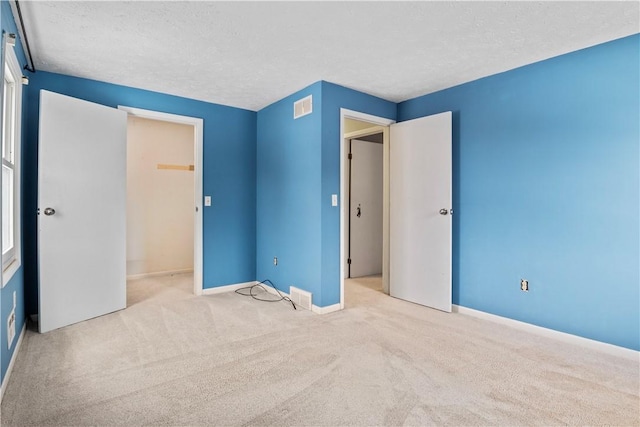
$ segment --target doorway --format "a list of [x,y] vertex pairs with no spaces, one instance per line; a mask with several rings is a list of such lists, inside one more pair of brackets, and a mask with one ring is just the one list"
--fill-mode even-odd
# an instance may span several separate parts
[[[349,138],[349,154],[348,215],[347,234],[348,240],[347,267],[347,278],[353,278],[378,275],[382,275],[383,221],[383,132]],[[349,122],[363,123],[349,119]]]
[[[372,165],[368,164],[370,172],[382,172],[382,182],[381,187],[382,205],[381,220],[371,221],[377,223],[381,222],[381,259],[379,263],[381,271],[381,275],[373,281],[373,287],[381,287],[382,291],[388,294],[389,254],[388,247],[389,243],[388,202],[388,178],[389,126],[395,121],[346,109],[341,109],[341,174],[340,182],[341,188],[340,231],[340,270],[340,301],[341,309],[344,309],[345,297],[345,281],[355,274],[361,274],[356,271],[350,272],[349,259],[350,249],[358,249],[349,247],[352,242],[350,238],[352,213],[354,220],[363,219],[366,213],[362,202],[357,202],[350,208],[351,193],[350,188],[350,168],[349,155],[353,146],[352,140],[372,139],[378,141],[378,148],[382,148],[382,160],[377,171],[373,170]],[[355,144],[367,151],[376,151],[366,149],[377,143],[369,141]],[[381,154],[375,155],[364,155],[373,159]],[[358,217],[358,203],[360,203],[360,217]],[[367,215],[366,219],[374,219]]]
[[[345,292],[345,281],[349,273],[348,265],[349,175],[349,149],[351,138],[363,136],[345,132],[349,118],[365,122],[379,128],[383,135],[383,238],[382,291],[394,297],[448,312],[451,312],[451,234],[453,209],[451,205],[452,155],[452,115],[450,111],[410,120],[397,124],[390,120],[348,110],[341,109],[341,189],[340,234],[341,244],[340,307],[344,310]],[[390,290],[391,276],[393,272],[393,286]],[[393,150],[390,142],[393,138]]]
[[372,298],[371,292],[383,293],[382,282],[383,250],[383,133],[377,125],[372,127],[370,123],[346,119],[347,129],[362,128],[345,134],[349,145],[348,166],[347,244],[346,287],[346,300],[349,307],[365,304]]
[[179,289],[192,294],[192,286],[188,285],[193,273],[194,221],[193,209],[194,195],[194,130],[192,125],[169,122],[129,116],[127,120],[127,170],[126,265],[128,306],[139,300],[142,295],[150,296],[152,286],[160,276],[180,277]]
[[127,121],[128,114],[154,119],[189,124],[193,128],[194,162],[194,270],[193,287],[196,294],[202,294],[202,151],[203,119],[125,108],[118,109],[45,90],[40,90],[40,124],[38,134],[38,208],[42,210],[42,215],[38,215],[38,257],[39,329],[41,333],[124,309],[127,305],[126,272],[126,170]]
[[[118,108],[127,112],[129,128],[127,141],[128,171],[134,174],[132,179],[128,179],[127,236],[127,279],[193,272],[193,294],[202,295],[202,179],[203,119],[120,106]],[[148,141],[132,143],[131,137]],[[156,215],[159,210],[164,210],[163,215]]]

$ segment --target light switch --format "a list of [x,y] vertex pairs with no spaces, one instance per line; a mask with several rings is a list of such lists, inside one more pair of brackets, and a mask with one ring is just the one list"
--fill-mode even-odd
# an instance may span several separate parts
[[337,194],[332,194],[332,206],[338,206],[338,198]]
[[205,196],[204,199],[204,205],[207,206],[211,206],[211,196]]

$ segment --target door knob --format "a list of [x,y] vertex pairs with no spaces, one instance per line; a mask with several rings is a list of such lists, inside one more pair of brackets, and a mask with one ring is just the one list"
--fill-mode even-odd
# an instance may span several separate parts
[[446,215],[448,214],[448,210],[443,208],[444,209],[440,209],[439,213],[442,215]]
[[359,217],[361,217],[361,209],[360,204],[357,208],[357,212],[356,216]]
[[55,209],[48,207],[44,209],[44,214],[48,216],[51,216],[55,214]]

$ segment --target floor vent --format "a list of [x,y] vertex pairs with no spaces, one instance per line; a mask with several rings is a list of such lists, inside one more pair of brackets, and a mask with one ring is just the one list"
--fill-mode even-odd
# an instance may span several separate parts
[[291,286],[289,294],[292,301],[298,306],[306,309],[311,311],[312,305],[312,294],[309,292]]
[[312,95],[311,95],[299,100],[294,103],[294,119],[296,119],[309,114],[312,113]]

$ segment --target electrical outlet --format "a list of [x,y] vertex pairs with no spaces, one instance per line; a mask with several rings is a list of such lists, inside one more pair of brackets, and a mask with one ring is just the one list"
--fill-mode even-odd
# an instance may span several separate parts
[[15,310],[12,310],[7,319],[7,340],[8,348],[10,348],[15,337]]
[[273,263],[276,267],[278,264],[278,259],[279,258],[275,257],[273,259]]
[[13,308],[15,309],[17,304],[17,300],[16,291],[13,291]]
[[522,291],[528,292],[529,288],[528,280],[524,279],[521,279],[520,286]]

